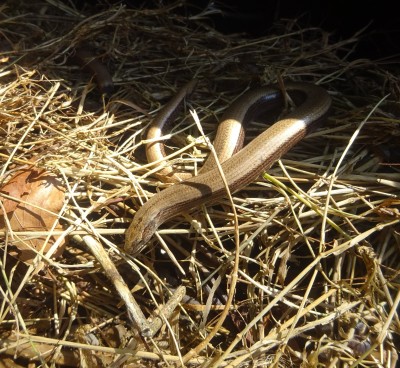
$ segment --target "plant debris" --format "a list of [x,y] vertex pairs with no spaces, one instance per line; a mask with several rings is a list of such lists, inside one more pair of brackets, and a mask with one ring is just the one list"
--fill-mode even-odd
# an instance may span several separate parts
[[[63,227],[50,226],[33,236],[42,266],[26,264],[10,255],[23,228],[5,227],[0,236],[0,359],[16,367],[31,363],[40,366],[184,366],[221,367],[272,366],[396,366],[399,345],[400,183],[399,166],[400,82],[390,64],[351,57],[359,35],[340,41],[320,28],[302,26],[295,20],[280,20],[265,37],[251,39],[242,34],[224,35],[214,30],[207,17],[211,8],[190,16],[183,15],[181,3],[152,9],[134,9],[122,6],[75,8],[67,2],[53,0],[18,3],[7,1],[0,7],[0,109],[1,211],[10,203],[3,191],[26,165],[34,165],[35,172],[53,174],[65,189],[62,209],[51,209]],[[260,180],[218,202],[181,215],[165,224],[142,254],[134,259],[123,251],[124,233],[137,210],[148,198],[171,184],[161,182],[156,173],[168,165],[196,173],[209,152],[188,110],[195,110],[203,128],[212,140],[216,124],[225,109],[246,89],[275,82],[279,79],[318,83],[328,90],[334,101],[329,121],[286,154]],[[168,162],[147,164],[144,151],[145,132],[153,117],[186,82],[197,78],[199,82],[168,136]],[[73,55],[83,44],[108,71],[113,83],[113,93],[102,90],[101,75],[74,62]],[[61,258],[48,258],[42,246],[56,235],[68,240]],[[133,322],[137,312],[150,323],[159,320],[153,337],[142,336]],[[260,119],[250,126],[245,140],[252,140],[266,125]],[[40,201],[34,205],[47,213]]]
[[[0,209],[0,229],[4,231],[6,228],[12,237],[14,232],[23,231],[28,232],[27,236],[17,237],[11,240],[12,244],[16,247],[16,255],[22,262],[32,263],[39,251],[49,257],[48,251],[50,251],[55,258],[61,255],[65,245],[64,238],[53,250],[52,247],[58,238],[54,237],[40,236],[37,232],[43,232],[51,235],[52,229],[57,230],[63,229],[59,222],[59,214],[63,207],[65,195],[65,189],[55,175],[40,169],[29,166],[18,171],[9,179],[7,179],[7,184],[1,187],[0,191],[2,199],[2,205]],[[12,250],[7,254],[13,254]]]

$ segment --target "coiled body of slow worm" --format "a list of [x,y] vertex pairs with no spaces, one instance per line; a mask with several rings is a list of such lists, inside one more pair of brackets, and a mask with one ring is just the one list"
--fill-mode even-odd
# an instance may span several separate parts
[[[166,155],[163,141],[161,140],[164,134],[164,130],[173,120],[179,111],[179,107],[183,104],[184,98],[192,93],[197,81],[193,80],[184,85],[180,90],[159,112],[153,121],[147,132],[147,140],[150,140],[146,145],[146,154],[148,162],[156,162],[164,160]],[[155,174],[165,182],[180,182],[193,176],[189,173],[176,173],[172,166],[165,166]]]
[[[230,191],[234,192],[250,183],[254,180],[326,118],[331,105],[331,98],[323,88],[312,84],[304,83],[289,83],[285,86],[291,98],[302,101],[297,108],[272,125],[242,149],[235,153],[240,148],[243,134],[243,124],[248,120],[263,113],[278,102],[283,104],[283,97],[278,87],[267,87],[250,90],[237,99],[225,113],[218,128],[214,146],[220,161]],[[224,195],[226,190],[220,174],[211,157],[205,163],[206,168],[201,170],[198,176],[174,185],[155,195],[138,210],[125,235],[125,250],[134,255],[140,253],[147,244],[159,226],[178,214],[220,197]]]

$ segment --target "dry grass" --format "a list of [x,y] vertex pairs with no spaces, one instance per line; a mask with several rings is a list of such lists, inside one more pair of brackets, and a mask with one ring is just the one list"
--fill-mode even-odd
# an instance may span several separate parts
[[[21,264],[7,253],[12,247],[12,233],[2,231],[0,269],[0,357],[7,365],[15,355],[14,367],[32,360],[39,366],[76,366],[85,361],[98,366],[169,366],[239,367],[253,366],[353,367],[357,365],[394,367],[399,347],[399,203],[399,80],[387,64],[349,59],[358,37],[340,41],[318,28],[301,28],[296,21],[284,20],[273,29],[268,37],[250,40],[242,35],[223,36],[205,24],[205,14],[187,18],[176,14],[174,7],[152,10],[133,10],[117,6],[96,14],[92,8],[80,11],[54,0],[40,3],[0,7],[1,54],[0,58],[1,182],[6,182],[12,173],[35,156],[38,166],[57,174],[67,187],[66,204],[60,216],[69,242],[61,259],[41,258],[47,267]],[[146,127],[159,109],[186,82],[196,77],[201,82],[188,102],[196,109],[206,133],[212,133],[216,122],[230,102],[248,87],[272,83],[277,79],[313,81],[324,86],[334,99],[333,112],[327,123],[292,150],[259,181],[233,194],[236,216],[228,199],[177,217],[161,229],[152,246],[135,260],[122,251],[124,231],[141,203],[167,185],[150,175],[158,168],[146,163],[142,141]],[[186,296],[170,318],[153,338],[140,339],[128,316],[123,301],[131,302],[122,283],[126,283],[146,317],[181,285],[187,286]],[[111,70],[116,88],[110,100],[102,100],[88,73],[67,60],[73,49],[83,45],[94,48]],[[207,154],[204,144],[184,138],[200,135],[190,115],[182,112],[174,132],[172,152],[187,145],[180,155],[170,156],[174,163],[195,171]],[[176,261],[160,252],[159,239],[163,240]],[[225,305],[231,283],[236,282],[232,304]],[[254,123],[248,136],[255,136],[263,127]],[[110,259],[117,268],[111,281],[108,266]],[[202,343],[207,336],[212,337],[208,344]],[[235,237],[238,228],[240,243]]]

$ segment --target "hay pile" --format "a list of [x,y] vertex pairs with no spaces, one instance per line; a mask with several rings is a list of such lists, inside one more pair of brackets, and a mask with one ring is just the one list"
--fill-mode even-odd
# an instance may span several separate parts
[[[14,367],[34,362],[39,366],[195,366],[305,366],[353,367],[359,364],[395,367],[399,345],[399,210],[399,80],[388,65],[350,58],[358,37],[338,41],[321,29],[300,27],[295,20],[283,20],[261,39],[249,39],[242,35],[221,35],[207,21],[208,9],[189,17],[182,15],[180,3],[163,8],[135,10],[122,7],[76,9],[56,0],[31,3],[7,2],[0,7],[0,119],[1,186],[20,170],[38,168],[57,176],[65,190],[65,198],[57,215],[63,228],[27,233],[50,243],[50,247],[21,261],[17,238],[28,234],[5,223],[1,233],[0,284],[0,358],[5,366]],[[180,216],[164,225],[150,247],[135,260],[123,251],[124,233],[136,210],[152,195],[167,186],[153,175],[160,167],[146,164],[143,142],[147,125],[178,89],[195,77],[200,82],[177,119],[168,144],[172,153],[186,146],[182,154],[171,156],[171,163],[195,172],[208,152],[189,113],[189,107],[196,110],[205,131],[212,137],[216,123],[227,106],[248,87],[270,84],[278,79],[310,81],[326,87],[333,99],[333,111],[327,123],[294,148],[259,181],[232,195],[236,213],[227,199]],[[88,71],[75,63],[73,55],[78,48],[90,50],[105,64],[113,77],[114,90],[110,98],[102,96]],[[180,306],[173,308],[153,337],[141,338],[132,319],[137,307],[148,317],[184,290],[180,286],[187,286]],[[250,126],[248,140],[257,135],[264,127],[259,121]],[[50,256],[66,240],[64,252],[57,258]],[[160,250],[160,239],[170,254]],[[2,206],[8,200],[2,191]],[[239,230],[240,244],[234,240]]]

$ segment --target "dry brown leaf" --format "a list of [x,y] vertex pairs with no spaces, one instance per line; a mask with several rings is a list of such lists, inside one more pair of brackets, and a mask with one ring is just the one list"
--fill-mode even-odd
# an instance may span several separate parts
[[[63,228],[58,221],[58,214],[63,206],[65,195],[65,190],[57,176],[44,170],[30,166],[16,172],[7,183],[0,188],[0,198],[2,205],[0,208],[0,229],[10,231],[11,244],[16,247],[16,255],[19,260],[29,263],[36,257],[36,251],[46,253],[58,238],[57,236],[51,236],[46,242],[47,234],[39,235],[17,235],[12,233],[18,231],[26,231],[39,232],[48,231],[52,229],[59,230]],[[61,255],[65,246],[65,242],[63,240],[60,245],[52,257],[57,257]],[[7,221],[5,217],[6,212]]]

